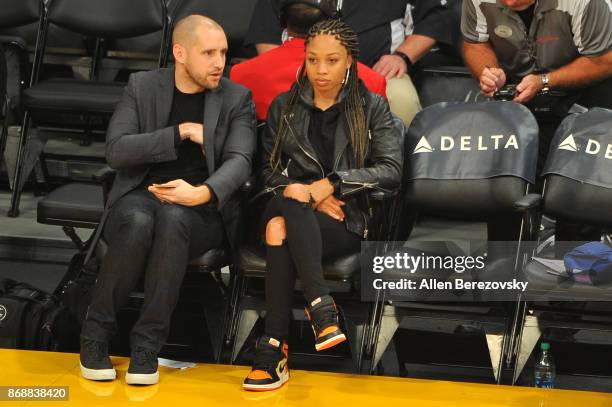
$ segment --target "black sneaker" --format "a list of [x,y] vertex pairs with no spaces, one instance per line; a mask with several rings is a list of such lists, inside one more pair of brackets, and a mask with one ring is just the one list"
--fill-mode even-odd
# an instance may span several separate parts
[[256,355],[252,370],[243,382],[243,389],[250,391],[266,391],[278,389],[289,380],[289,369],[287,364],[288,358],[288,347],[287,343],[283,341],[282,343],[275,339],[264,335],[258,340],[256,348]]
[[315,347],[318,352],[332,347],[346,340],[346,337],[340,328],[337,308],[332,297],[328,295],[317,298],[311,302],[310,307],[305,308],[306,317],[310,320],[312,326],[315,338]]
[[159,379],[158,365],[157,352],[155,351],[140,347],[138,347],[131,352],[131,358],[128,370],[125,377],[126,383],[132,385],[150,385],[158,383]]
[[81,374],[84,378],[95,381],[114,380],[116,377],[116,372],[111,362],[108,352],[108,345],[104,342],[82,338],[80,346],[80,366]]

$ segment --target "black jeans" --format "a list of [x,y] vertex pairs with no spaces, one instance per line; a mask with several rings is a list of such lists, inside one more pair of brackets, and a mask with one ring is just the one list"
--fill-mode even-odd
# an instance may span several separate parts
[[264,226],[274,217],[284,217],[286,229],[286,239],[281,246],[267,246],[267,270],[265,283],[266,299],[266,312],[265,334],[278,339],[286,338],[288,334],[293,293],[296,277],[300,279],[306,300],[310,302],[319,297],[330,293],[324,279],[322,261],[339,257],[360,251],[361,237],[348,231],[344,224],[320,212],[313,211],[310,206],[277,194],[268,204],[263,217]]
[[138,320],[132,330],[130,340],[132,349],[142,347],[159,352],[168,337],[171,316],[178,300],[180,288],[189,260],[223,244],[224,238],[223,224],[219,213],[214,209],[204,206],[192,208],[173,204],[163,204],[152,194],[141,187],[125,195],[112,208],[105,225],[103,235],[108,245],[108,252],[103,260],[82,330],[81,337],[107,342],[117,331],[116,314],[124,305],[140,278],[144,275],[144,303]]

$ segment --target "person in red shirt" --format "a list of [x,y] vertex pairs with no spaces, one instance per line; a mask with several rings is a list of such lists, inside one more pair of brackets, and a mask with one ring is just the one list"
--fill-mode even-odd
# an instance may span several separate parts
[[[230,79],[249,88],[252,92],[259,122],[265,120],[272,101],[280,94],[288,91],[296,80],[300,67],[304,64],[305,38],[308,31],[314,24],[325,19],[333,17],[336,11],[332,5],[333,1],[287,1],[282,10],[282,20],[287,29],[290,38],[280,46],[259,56],[234,66],[230,73]],[[358,76],[364,83],[367,89],[386,98],[386,79],[375,71],[363,64],[358,63]]]

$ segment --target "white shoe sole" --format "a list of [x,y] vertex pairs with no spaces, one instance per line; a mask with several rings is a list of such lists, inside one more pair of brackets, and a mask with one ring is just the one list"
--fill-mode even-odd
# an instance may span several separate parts
[[116,379],[116,371],[114,368],[110,369],[91,369],[84,367],[80,362],[80,369],[82,377],[89,380],[98,381],[103,381],[112,380]]
[[250,384],[243,383],[243,389],[249,391],[268,391],[277,389],[283,386],[289,379],[289,372],[287,369],[280,377],[280,381],[273,383],[264,385],[260,385]]
[[332,347],[345,341],[346,340],[346,336],[344,334],[340,334],[325,341],[321,343],[317,344],[315,344],[315,348],[317,351],[321,351]]
[[138,374],[126,373],[125,380],[127,384],[134,385],[150,385],[157,384],[159,380],[159,372],[157,371],[152,374]]

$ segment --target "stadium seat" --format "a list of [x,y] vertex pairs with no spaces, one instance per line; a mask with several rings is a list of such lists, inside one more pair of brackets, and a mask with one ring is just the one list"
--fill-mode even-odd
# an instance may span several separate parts
[[[487,273],[495,273],[508,270],[516,272],[517,253],[492,253],[485,226],[494,219],[509,219],[510,227],[517,230],[516,234],[508,233],[507,241],[521,242],[522,235],[518,230],[530,230],[530,208],[517,205],[529,192],[530,178],[534,178],[537,152],[537,124],[529,111],[518,105],[501,102],[488,102],[483,104],[461,103],[444,103],[431,106],[419,113],[411,125],[406,142],[404,175],[403,210],[413,215],[415,221],[408,238],[401,247],[395,248],[386,254],[407,253],[412,256],[479,256],[488,252]],[[460,330],[464,327],[476,327],[478,332],[486,335],[495,380],[499,383],[502,377],[502,359],[509,343],[510,318],[513,313],[506,302],[490,302],[486,296],[461,292],[439,297],[434,294],[378,290],[379,301],[367,350],[371,360],[370,374],[381,368],[379,363],[391,343],[396,330],[401,327],[418,330],[420,320],[433,320]],[[510,153],[504,150],[486,151],[490,156],[478,158],[473,154],[485,153],[485,146],[479,145],[483,150],[476,153],[473,142],[471,151],[458,143],[461,138],[490,134],[521,134],[520,149]],[[408,278],[418,283],[423,279],[436,277],[449,281],[459,278],[474,278],[453,270],[425,270],[420,268],[409,273],[398,269],[396,278]],[[498,162],[519,163],[515,173],[507,173],[496,168]],[[447,140],[452,137],[456,148],[442,147],[438,144],[441,135]],[[525,127],[512,130],[515,120]]]
[[[110,38],[132,37],[158,31],[163,32],[159,47],[159,67],[165,64],[168,50],[170,25],[165,2],[161,0],[141,0],[126,2],[118,0],[99,2],[95,1],[53,0],[48,6],[47,13],[41,21],[40,30],[40,41],[38,41],[34,59],[31,86],[24,93],[24,115],[21,133],[9,215],[13,217],[18,216],[22,184],[24,161],[29,129],[32,120],[36,120],[39,113],[45,111],[82,113],[89,117],[98,115],[103,116],[111,115],[123,92],[124,83],[98,81],[98,72],[104,48],[104,40]],[[55,25],[96,39],[93,54],[89,80],[72,79],[62,80],[38,80],[43,58],[45,54],[47,33],[50,25]]]

